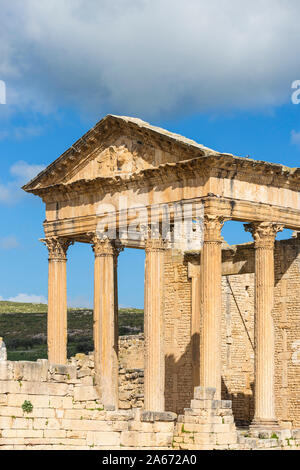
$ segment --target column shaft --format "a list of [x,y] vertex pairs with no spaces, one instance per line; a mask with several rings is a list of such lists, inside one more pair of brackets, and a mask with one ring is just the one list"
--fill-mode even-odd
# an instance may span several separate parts
[[118,310],[117,299],[117,282],[116,267],[117,251],[111,241],[95,239],[93,247],[95,254],[94,279],[94,334],[95,364],[96,384],[99,388],[102,401],[105,406],[118,408],[118,331],[117,314]]
[[67,363],[67,293],[66,270],[66,253],[69,246],[72,242],[68,240],[56,237],[42,240],[48,248],[49,252],[48,283],[48,306],[47,327],[48,359],[50,363],[63,364]]
[[191,280],[192,299],[191,336],[192,365],[193,373],[193,387],[198,387],[200,384],[200,339],[201,323],[200,325],[201,317],[201,308],[200,285],[200,266],[189,263],[188,268],[188,276]]
[[200,385],[204,387],[211,387],[216,389],[215,395],[216,399],[221,399],[221,310],[222,288],[221,283],[222,279],[221,274],[221,250],[222,246],[221,231],[223,224],[223,219],[206,215],[204,222],[204,239],[201,258],[201,275],[200,279],[201,287],[201,317],[202,315],[201,328],[200,357]]
[[274,329],[272,313],[274,302],[274,245],[276,234],[279,230],[282,230],[282,226],[271,223],[257,223],[244,226],[251,232],[255,241],[255,412],[253,426],[273,426],[277,424],[275,413],[274,388],[274,355],[275,351],[274,342]]
[[165,401],[164,397],[165,385],[165,368],[164,343],[163,295],[164,273],[164,246],[162,240],[150,240],[146,241],[145,283],[144,316],[145,346],[145,388],[144,393],[145,399],[144,406],[144,410],[162,412],[165,408]]

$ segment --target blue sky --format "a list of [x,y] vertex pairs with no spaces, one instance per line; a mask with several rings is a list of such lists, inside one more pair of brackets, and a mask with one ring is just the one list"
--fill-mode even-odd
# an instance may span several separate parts
[[[1,222],[0,231],[0,295],[2,299],[42,300],[47,298],[47,249],[37,240],[43,236],[42,223],[45,217],[43,204],[37,197],[23,193],[19,187],[44,166],[49,164],[100,119],[108,113],[137,116],[154,124],[186,136],[216,150],[299,167],[300,145],[300,106],[291,103],[291,83],[300,78],[300,60],[295,45],[300,43],[299,21],[300,3],[292,0],[283,8],[283,2],[275,0],[263,2],[256,0],[246,7],[235,0],[205,2],[192,0],[185,2],[163,0],[141,1],[127,0],[114,2],[90,0],[87,8],[82,0],[38,2],[34,0],[8,2],[0,0],[2,11],[0,22],[0,79],[6,83],[6,104],[0,104],[0,204]],[[90,247],[77,244],[69,249],[68,276],[68,290],[69,304],[75,306],[91,306],[93,296],[93,255]],[[121,306],[143,307],[144,252],[136,250],[126,250],[119,257],[119,301]],[[222,234],[229,243],[249,241],[251,235],[241,230],[241,224],[226,223]],[[288,231],[278,237],[290,237]]]

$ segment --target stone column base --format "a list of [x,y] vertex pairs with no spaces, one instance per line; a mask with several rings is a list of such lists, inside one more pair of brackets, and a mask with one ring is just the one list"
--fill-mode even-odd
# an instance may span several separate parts
[[185,410],[184,415],[179,416],[175,429],[174,436],[173,448],[178,449],[200,450],[221,449],[228,449],[237,445],[237,433],[232,412],[232,402],[225,400],[214,400],[216,389],[214,388],[196,387],[194,393],[194,398],[191,402],[191,408]]
[[274,430],[279,430],[280,428],[280,426],[277,420],[266,420],[260,419],[262,420],[253,420],[249,428],[251,431]]

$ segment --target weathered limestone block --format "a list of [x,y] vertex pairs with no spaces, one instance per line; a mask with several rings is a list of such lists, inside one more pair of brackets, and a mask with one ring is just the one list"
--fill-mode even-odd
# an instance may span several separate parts
[[74,390],[74,400],[77,401],[82,401],[95,400],[99,399],[99,395],[95,387],[91,386],[76,386]]
[[120,446],[121,440],[121,434],[117,432],[89,432],[87,436],[87,445],[90,446],[96,445],[99,446]]
[[34,420],[33,425],[33,429],[54,430],[59,430],[61,426],[61,424],[59,420],[54,418],[38,418]]
[[109,411],[105,413],[105,420],[112,421],[129,421],[134,419],[135,417],[135,412],[132,410],[120,410],[116,411]]
[[49,367],[49,373],[55,375],[55,374],[63,376],[64,375],[69,377],[69,379],[75,379],[76,377],[76,366],[72,365],[52,364]]
[[[153,425],[153,431],[156,433],[172,433],[173,435],[174,429],[174,422],[163,422],[156,421]],[[144,426],[147,423],[143,423]]]
[[142,411],[140,415],[141,421],[148,422],[152,422],[159,421],[166,422],[175,421],[176,417],[178,416],[174,413],[170,412],[160,412],[146,411]]
[[54,439],[59,439],[67,437],[67,431],[63,430],[54,429],[56,430],[51,429],[48,429],[44,430],[44,437],[49,439],[56,438]]
[[206,387],[198,386],[200,387],[195,387],[194,392],[194,399],[197,400],[204,400],[208,399],[209,400],[213,400],[215,395],[215,389],[211,387]]
[[19,381],[42,382],[47,380],[48,361],[28,362],[30,361],[19,361],[14,363],[14,379]]
[[79,381],[77,381],[83,385],[89,386],[93,386],[94,385],[94,381],[92,376],[86,376],[82,378]]
[[77,376],[78,378],[82,378],[87,376],[91,376],[92,374],[92,370],[88,367],[84,367],[82,368],[78,371]]
[[73,439],[86,439],[87,437],[88,431],[84,430],[67,430],[66,433],[67,437]]
[[201,446],[212,445],[217,444],[217,439],[216,434],[212,433],[214,432],[208,433],[202,432],[197,432],[189,439],[192,439],[192,443],[199,444],[199,446]]
[[5,362],[0,361],[0,380],[8,381],[13,379],[13,368],[12,363],[8,361],[3,361]]
[[7,398],[8,398],[7,394],[0,394],[0,405],[6,405],[7,403]]
[[19,393],[21,394],[8,394],[7,399],[7,405],[10,406],[17,406],[21,407],[25,400],[29,400],[32,404],[34,408],[34,410],[37,408],[44,408],[44,409],[49,407],[50,399],[51,399],[49,396],[45,395],[44,396],[40,395],[34,395],[30,396],[27,394],[23,394]]
[[2,432],[2,437],[11,438],[11,441],[13,444],[14,438],[23,438],[21,437],[28,438],[42,438],[43,436],[43,432],[42,430],[22,429],[4,429]]
[[154,432],[154,423],[146,422],[142,422],[138,420],[133,420],[128,423],[128,429],[129,431],[148,432]]
[[10,428],[12,425],[13,421],[12,417],[0,417],[0,429]]
[[19,380],[17,381],[0,381],[0,393],[18,394],[39,395],[52,395],[63,396],[67,395],[68,391],[68,387],[66,384],[62,384],[39,382],[32,382]]

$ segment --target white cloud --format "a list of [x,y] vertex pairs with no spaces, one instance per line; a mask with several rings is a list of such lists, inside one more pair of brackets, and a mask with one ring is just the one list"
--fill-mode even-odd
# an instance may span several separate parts
[[48,3],[37,0],[24,0],[11,2],[1,2],[0,35],[0,77],[7,82],[7,102],[24,109],[28,108],[46,113],[66,105],[84,108],[102,115],[107,112],[134,114],[145,116],[242,108],[253,108],[277,105],[290,101],[292,81],[299,79],[300,56],[297,49],[300,39],[299,17],[300,5],[299,0],[254,0],[247,2],[236,0],[188,0],[114,0],[52,0]]
[[10,127],[9,129],[5,129],[1,131],[0,132],[0,141],[6,139],[11,138],[17,140],[22,140],[27,138],[36,137],[43,133],[44,129],[42,126],[34,125],[31,125],[27,126],[22,126]]
[[7,203],[9,202],[11,197],[10,191],[10,187],[11,186],[7,185],[0,184],[0,203]]
[[22,293],[20,293],[14,297],[9,298],[8,300],[12,302],[29,303],[38,303],[47,304],[47,300],[44,296],[40,295],[28,294]]
[[30,164],[26,162],[21,160],[13,164],[10,169],[10,173],[13,179],[4,184],[0,182],[0,203],[9,205],[17,202],[25,196],[25,192],[21,190],[22,185],[30,180],[46,167],[43,165]]
[[7,250],[15,249],[19,247],[20,245],[18,239],[13,235],[5,237],[1,239],[0,240],[0,249]]
[[295,145],[300,146],[300,131],[296,132],[297,131],[293,130],[291,132],[291,143]]
[[31,179],[44,169],[45,167],[44,165],[40,165],[30,164],[25,161],[19,161],[12,165],[10,169],[10,173],[20,181],[25,182],[29,181]]

